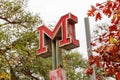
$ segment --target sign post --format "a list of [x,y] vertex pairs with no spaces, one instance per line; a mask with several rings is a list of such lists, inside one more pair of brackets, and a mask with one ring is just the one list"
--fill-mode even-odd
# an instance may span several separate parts
[[[91,43],[91,39],[90,30],[89,19],[87,17],[83,20],[85,21],[85,26],[86,38],[87,45],[88,57],[92,54],[92,51],[90,43]],[[93,73],[90,77],[90,80],[96,80],[95,72],[94,67],[93,65]]]
[[61,66],[62,66],[62,56],[61,49],[63,49],[70,50],[74,48],[79,47],[79,42],[76,38],[75,33],[75,25],[77,22],[77,17],[74,15],[70,13],[68,14],[67,14],[61,17],[54,29],[55,30],[50,30],[49,28],[44,25],[43,25],[38,28],[39,36],[39,46],[38,55],[42,56],[42,57],[46,58],[50,56],[52,56],[52,70],[54,71],[50,72],[50,80],[66,80],[65,76],[63,74],[65,73],[65,69],[64,71]]
[[56,48],[55,50],[56,46],[55,48],[55,43],[52,39],[51,44],[52,42],[52,70],[55,70],[56,68]]
[[59,40],[56,40],[56,66],[59,67],[60,67],[61,64],[62,66],[62,59],[61,48],[59,48]]
[[52,66],[53,70],[54,70],[60,66],[61,64],[62,66],[62,59],[61,48],[59,48],[59,41],[57,39],[55,43],[55,41],[52,41]]

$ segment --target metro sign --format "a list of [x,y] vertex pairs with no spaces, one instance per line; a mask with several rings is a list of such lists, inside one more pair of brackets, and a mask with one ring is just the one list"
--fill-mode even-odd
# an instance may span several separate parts
[[50,71],[50,75],[48,76],[50,76],[50,80],[66,80],[66,71],[64,69],[60,68],[57,69],[52,71]]
[[50,30],[49,28],[44,25],[43,25],[38,28],[39,36],[39,47],[38,54],[39,54],[44,57],[52,56],[51,55],[52,51],[51,46],[51,41],[54,41],[59,40],[59,47],[65,49],[69,50],[74,48],[79,47],[79,42],[76,38],[75,33],[75,25],[77,22],[77,17],[74,15],[70,13],[68,14],[67,14],[61,17],[54,29],[55,30]]

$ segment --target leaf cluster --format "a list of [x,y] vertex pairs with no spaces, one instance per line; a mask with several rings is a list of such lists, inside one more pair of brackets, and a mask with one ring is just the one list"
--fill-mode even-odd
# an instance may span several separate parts
[[[120,52],[120,27],[119,29],[120,22],[119,24],[120,20],[120,0],[108,0],[105,2],[101,3],[97,3],[96,6],[91,6],[91,8],[88,12],[88,16],[95,16],[96,21],[102,19],[102,14],[104,14],[109,18],[111,19],[111,24],[108,28],[107,31],[96,37],[91,43],[91,44],[93,48],[93,53],[97,54],[95,55],[90,55],[89,60],[89,65],[92,66],[94,64],[98,65],[96,66],[103,69],[105,75],[108,76],[112,76],[112,75],[116,76],[116,80],[119,80],[120,78],[120,68],[119,70],[120,62],[120,57],[119,59],[120,55],[119,56]],[[86,73],[91,74],[92,74],[92,70],[94,70],[90,68],[90,69],[87,70],[90,71]]]

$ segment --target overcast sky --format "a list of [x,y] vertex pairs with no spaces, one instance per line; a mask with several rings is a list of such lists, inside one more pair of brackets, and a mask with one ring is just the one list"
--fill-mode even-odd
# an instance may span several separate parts
[[[88,15],[86,14],[89,9],[90,9],[90,5],[95,5],[96,3],[100,3],[105,1],[107,0],[29,0],[28,3],[28,8],[31,12],[36,13],[40,13],[40,16],[45,24],[46,25],[52,24],[53,25],[59,21],[60,17],[70,12],[78,17],[78,23],[76,25],[76,32],[77,40],[78,38],[80,42],[80,46],[78,50],[83,56],[84,57],[86,58],[87,56],[86,45],[85,30],[84,21],[84,17],[85,17]],[[91,28],[94,24],[96,24],[93,19],[90,19]]]

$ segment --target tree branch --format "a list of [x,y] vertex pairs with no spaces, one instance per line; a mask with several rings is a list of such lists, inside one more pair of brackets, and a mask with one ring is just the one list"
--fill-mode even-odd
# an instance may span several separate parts
[[0,27],[1,27],[8,24],[18,24],[24,27],[28,27],[22,24],[23,23],[28,22],[28,23],[32,21],[13,21],[7,20],[9,19],[1,16],[0,15],[0,19],[4,20],[5,21],[7,22],[5,23],[0,25]]

